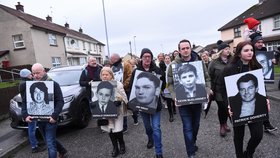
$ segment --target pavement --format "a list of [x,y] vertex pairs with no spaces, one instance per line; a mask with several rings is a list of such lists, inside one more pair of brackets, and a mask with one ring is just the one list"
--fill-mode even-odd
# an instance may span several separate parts
[[[8,119],[7,119],[0,122],[0,158],[8,158],[21,149],[29,144],[28,140],[27,131],[17,130],[10,127],[10,122],[12,122]],[[280,78],[280,74],[279,74],[275,76],[275,83],[273,84],[266,84],[267,94],[268,98],[277,102],[280,102],[280,90],[278,90],[278,82]]]

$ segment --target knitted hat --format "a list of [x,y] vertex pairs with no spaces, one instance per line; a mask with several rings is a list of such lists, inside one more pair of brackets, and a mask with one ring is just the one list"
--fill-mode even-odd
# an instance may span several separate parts
[[260,22],[254,18],[250,17],[245,19],[244,18],[244,23],[246,23],[249,29],[251,29],[257,25],[261,23]]
[[146,48],[143,48],[141,52],[140,58],[142,58],[145,53],[149,53],[150,54],[152,59],[153,59],[153,54],[150,49]]
[[31,71],[27,69],[22,69],[20,72],[20,77],[25,78],[27,78],[31,73]]
[[259,40],[263,40],[262,35],[261,33],[257,32],[254,33],[249,36],[251,38],[251,42],[253,43],[254,46]]
[[218,40],[217,43],[218,52],[223,49],[227,47],[231,47],[229,45],[221,40]]

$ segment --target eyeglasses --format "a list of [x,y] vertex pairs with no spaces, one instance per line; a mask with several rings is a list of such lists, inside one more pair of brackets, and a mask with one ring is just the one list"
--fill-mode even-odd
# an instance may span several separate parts
[[144,59],[148,58],[152,58],[151,57],[150,55],[145,55],[141,57]]

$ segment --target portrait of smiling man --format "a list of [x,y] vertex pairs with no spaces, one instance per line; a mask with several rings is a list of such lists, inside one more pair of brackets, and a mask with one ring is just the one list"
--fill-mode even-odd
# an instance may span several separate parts
[[[259,85],[257,77],[254,74],[248,73],[243,75],[236,81],[236,87],[237,85],[238,92],[235,96],[229,97],[229,104],[231,108],[231,110],[233,114],[233,121],[243,118],[251,116],[254,116],[263,114],[267,114],[267,101],[266,97],[259,93]],[[255,120],[256,121],[255,119],[248,119],[250,120],[242,121],[237,124],[242,124],[241,122],[246,123],[247,121],[251,121]]]

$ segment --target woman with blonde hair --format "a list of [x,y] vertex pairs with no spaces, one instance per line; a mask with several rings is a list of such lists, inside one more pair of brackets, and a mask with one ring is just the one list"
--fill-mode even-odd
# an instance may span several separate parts
[[[125,116],[127,112],[126,105],[128,101],[125,91],[121,82],[117,81],[116,80],[117,84],[115,99],[114,103],[118,108],[118,117],[116,118],[109,118],[108,120],[109,124],[105,126],[101,126],[101,129],[109,133],[110,138],[113,145],[112,157],[116,157],[120,154],[124,154],[126,152],[124,139],[123,138],[123,120],[124,114]],[[109,67],[103,67],[100,73],[100,77],[102,81],[113,81],[114,77],[112,69]]]
[[215,95],[214,94],[214,99],[216,102],[218,106],[218,116],[220,124],[220,136],[224,137],[225,135],[226,137],[227,132],[230,132],[230,129],[227,124],[228,115],[227,114],[227,105],[225,105],[222,97],[222,93],[221,88],[222,84],[220,81],[222,76],[222,72],[223,70],[232,58],[232,56],[230,52],[230,46],[226,43],[220,40],[217,42],[218,52],[213,57],[211,62],[210,63],[208,68],[208,72],[211,78],[211,88]]

